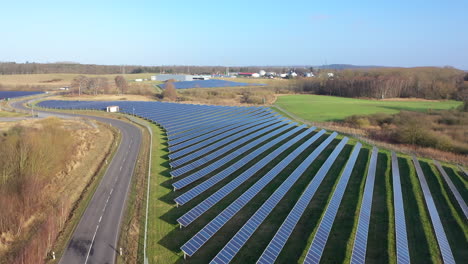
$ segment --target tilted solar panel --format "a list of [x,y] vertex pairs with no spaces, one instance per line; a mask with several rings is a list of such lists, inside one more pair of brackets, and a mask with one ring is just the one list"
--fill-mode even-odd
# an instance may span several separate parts
[[373,196],[375,177],[376,166],[378,153],[378,149],[375,147],[373,147],[371,158],[367,173],[367,177],[365,185],[363,197],[360,208],[358,223],[357,229],[354,242],[352,254],[350,263],[354,264],[361,263],[365,263],[366,257],[367,242],[368,236],[369,226],[372,207]]
[[[303,151],[295,151],[278,164],[230,205],[204,227],[193,237],[180,248],[186,254],[191,256],[230,219],[243,207],[262,189],[290,163],[298,155]],[[257,212],[261,210],[266,212],[259,213],[259,217],[268,215],[276,205],[302,174],[312,161],[316,159],[318,156],[329,144],[337,135],[337,133],[333,133],[312,152],[287,179],[281,185],[260,208]],[[314,137],[313,137],[307,141],[315,141]]]
[[321,258],[332,227],[343,197],[353,169],[360,151],[362,145],[361,143],[357,143],[354,148],[341,175],[339,182],[336,187],[334,191],[331,199],[320,222],[319,226],[315,234],[312,242],[307,253],[304,263],[319,263]]
[[276,233],[256,263],[272,263],[276,260],[280,253],[300,219],[315,194],[317,190],[338,156],[345,146],[348,141],[348,137],[344,137],[333,151],[310,182]]
[[437,241],[442,257],[444,263],[449,264],[454,264],[455,262],[452,251],[450,246],[444,229],[438,212],[431,194],[430,190],[419,162],[415,156],[413,156],[413,163],[415,167],[417,175],[423,191],[424,200],[428,210],[435,233]]
[[392,172],[394,201],[395,227],[396,245],[396,249],[397,263],[402,264],[406,263],[410,263],[410,257],[409,253],[407,233],[406,226],[406,222],[403,197],[402,193],[400,176],[397,156],[395,152],[392,152]]

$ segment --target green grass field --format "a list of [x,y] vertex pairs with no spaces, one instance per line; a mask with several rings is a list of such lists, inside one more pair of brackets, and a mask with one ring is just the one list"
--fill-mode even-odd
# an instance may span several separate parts
[[377,113],[383,113],[394,114],[403,110],[414,111],[441,110],[455,108],[463,103],[456,101],[409,101],[371,100],[337,97],[332,96],[312,95],[286,95],[284,96],[279,96],[275,104],[288,112],[308,121],[319,122],[338,121],[352,115],[365,115]]

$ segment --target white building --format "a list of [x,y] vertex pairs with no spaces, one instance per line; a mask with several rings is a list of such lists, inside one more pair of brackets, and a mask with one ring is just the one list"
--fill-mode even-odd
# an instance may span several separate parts
[[151,76],[151,80],[156,81],[165,81],[173,79],[173,80],[178,81],[193,81],[194,77],[193,75],[174,74],[157,74],[159,75]]
[[119,106],[107,106],[106,109],[107,112],[119,112]]

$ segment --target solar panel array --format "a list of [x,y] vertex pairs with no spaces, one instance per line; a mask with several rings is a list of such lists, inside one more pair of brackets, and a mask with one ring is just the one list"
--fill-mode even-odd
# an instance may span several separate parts
[[259,259],[257,263],[261,263],[265,264],[274,262],[280,253],[300,219],[316,192],[331,167],[340,153],[343,149],[349,139],[345,137],[340,142],[321,167],[298,200],[277,232]]
[[[268,174],[264,176],[237,199],[204,227],[193,237],[180,248],[189,255],[193,254],[229,220],[256,195],[262,189],[272,180],[271,176],[280,174],[280,168],[274,168],[271,170],[274,174]],[[254,226],[251,228],[243,228],[239,231],[252,232],[261,224],[266,217],[275,207],[307,168],[309,167],[310,163],[318,157],[318,156],[338,134],[334,133],[327,138],[321,145],[300,164],[297,168],[277,189],[244,226]],[[241,236],[246,240],[249,236],[243,233]],[[285,159],[288,163],[289,164],[292,160]]]
[[[201,80],[187,81],[173,82],[174,87],[177,89],[181,89],[202,88],[209,88],[230,87],[234,87],[257,86],[263,86],[266,84],[252,83],[246,83],[229,81],[223,80],[212,79],[208,80]],[[158,86],[164,89],[165,89],[166,84],[162,84]]]
[[424,198],[435,233],[437,242],[442,256],[443,262],[447,264],[454,264],[455,262],[452,251],[450,246],[444,229],[438,212],[428,185],[424,174],[417,158],[413,155],[413,163],[415,167],[416,171],[423,193]]
[[361,143],[357,143],[342,173],[338,184],[336,187],[332,197],[321,220],[310,247],[307,253],[304,263],[319,263],[329,235],[333,225],[334,220],[338,211],[341,201],[343,197],[350,177],[355,164],[362,145]]
[[[307,177],[308,184],[284,218],[280,227],[272,231],[272,239],[264,242],[266,247],[257,251],[258,263],[271,263],[278,261],[285,245],[293,238],[293,231],[315,197],[319,187],[347,143],[349,139],[343,138],[335,147],[331,154],[324,151],[338,137],[337,132],[327,136],[325,130],[316,131],[315,127],[300,126],[278,115],[269,108],[198,105],[156,102],[102,101],[43,101],[38,105],[47,108],[103,110],[108,106],[117,105],[121,112],[142,117],[163,127],[167,136],[172,178],[171,184],[176,192],[175,203],[182,208],[181,216],[177,220],[181,227],[187,227],[196,233],[187,240],[180,242],[182,252],[189,256],[196,254],[211,238],[215,244],[220,240],[212,237],[226,236],[221,230],[228,227],[246,207],[255,205],[257,209],[228,237],[222,237],[227,241],[218,252],[213,252],[212,263],[228,263],[234,260],[244,246],[248,248],[251,238],[268,222],[267,218],[291,191],[301,177]],[[312,241],[306,252],[304,263],[319,263],[321,259],[340,210],[340,206],[362,147],[360,143],[356,144],[343,169],[317,227]],[[357,223],[351,257],[351,263],[365,263],[371,217],[378,149],[374,148],[370,157]],[[404,200],[396,156],[392,153],[393,200],[395,213],[396,257],[398,263],[410,263],[405,216]],[[415,165],[443,257],[445,263],[453,263],[453,257],[443,227],[421,170],[415,160]],[[441,166],[434,162],[462,209],[464,201],[457,198],[457,190]],[[304,174],[317,159],[326,160],[315,175]],[[264,197],[260,205],[257,200],[261,192]],[[221,213],[211,213],[219,209]]]
[[0,91],[0,100],[9,99],[20,97],[24,97],[29,96],[36,95],[44,93],[45,92],[31,91]]

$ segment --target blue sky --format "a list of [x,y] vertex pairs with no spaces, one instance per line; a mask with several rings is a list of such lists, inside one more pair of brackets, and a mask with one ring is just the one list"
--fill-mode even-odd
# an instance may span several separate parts
[[184,65],[315,65],[341,63],[361,65],[411,66],[451,66],[468,70],[468,14],[468,1],[422,1],[418,0],[404,1],[318,1],[304,0],[288,1],[264,0],[211,1],[207,0],[191,1],[101,1],[8,1],[1,3],[0,30],[0,61],[35,62],[74,61],[82,63],[105,64]]

